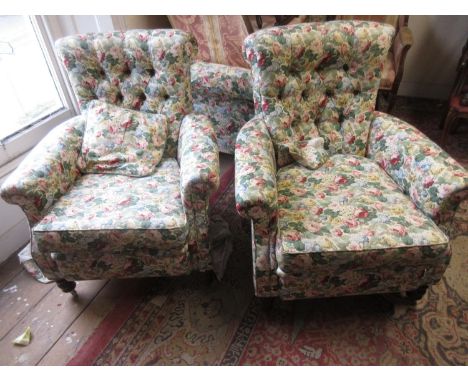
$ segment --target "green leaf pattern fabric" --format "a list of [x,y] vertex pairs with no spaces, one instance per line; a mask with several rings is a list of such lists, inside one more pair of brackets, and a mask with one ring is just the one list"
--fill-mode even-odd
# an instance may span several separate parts
[[88,108],[90,101],[97,99],[126,108],[166,115],[168,122],[168,136],[165,156],[176,157],[180,123],[184,116],[192,111],[192,102],[190,88],[190,69],[191,63],[197,52],[197,44],[192,35],[178,30],[136,30],[123,32],[93,33],[68,36],[57,41],[55,45],[57,53],[65,68],[74,92],[82,111]]
[[[218,149],[213,128],[207,117],[191,114],[190,67],[197,48],[194,38],[189,34],[175,30],[132,30],[130,31],[79,35],[66,37],[56,43],[57,52],[64,65],[83,114],[56,127],[36,147],[2,185],[1,197],[8,202],[19,205],[28,217],[32,231],[32,255],[46,277],[55,280],[63,278],[74,280],[126,277],[173,276],[211,268],[208,239],[208,200],[219,183]],[[86,122],[85,113],[96,100],[121,107],[153,114],[155,119],[167,125],[167,138],[163,147],[162,135],[158,135],[154,147],[158,151],[164,147],[164,154],[153,174],[143,177],[134,177],[112,174],[83,174],[80,169],[84,163],[80,158]]]
[[[257,296],[266,297],[277,296],[286,299],[407,291],[431,284],[440,279],[450,260],[449,226],[459,202],[467,198],[468,177],[466,171],[436,145],[410,125],[393,117],[373,111],[383,63],[394,32],[390,26],[372,22],[337,22],[304,24],[260,30],[245,40],[244,55],[252,67],[253,89],[256,116],[241,129],[237,138],[236,153],[236,207],[241,216],[251,220],[255,292]],[[299,162],[309,153],[301,151],[319,137],[323,138],[326,151],[322,158],[318,157],[316,167]]]
[[386,55],[392,41],[394,30],[392,26],[370,22],[338,22],[302,24],[261,30],[247,37],[244,43],[244,57],[252,66],[253,91],[256,114],[263,117],[273,140],[277,157],[277,163],[281,167],[294,161],[286,148],[298,142],[321,136],[325,141],[325,148],[331,153],[345,153],[365,155],[367,140],[380,79]]
[[36,145],[12,174],[6,179],[1,188],[1,198],[11,204],[19,205],[26,215],[31,226],[38,222],[52,205],[63,195],[67,192],[81,173],[78,167],[78,158],[80,154],[86,119],[80,115],[61,124],[55,128],[41,141]]
[[167,135],[167,124],[166,117],[160,114],[151,114],[123,108],[101,101],[92,101],[86,113],[86,125],[79,162],[80,170],[84,173],[101,173],[134,176],[147,176],[153,174],[164,153]]
[[436,144],[413,126],[395,117],[376,112],[373,120],[368,149],[368,156],[378,163],[389,174],[405,193],[409,195],[417,207],[446,230],[447,233],[451,233],[451,224],[455,213],[461,201],[468,198],[468,172]]
[[[313,291],[304,291],[310,297],[411,290],[417,288],[419,283],[431,284],[439,280],[445,268],[438,265],[447,265],[450,257],[449,240],[433,221],[416,208],[408,196],[403,194],[396,183],[375,162],[360,156],[336,154],[319,169],[310,170],[295,163],[279,169],[277,176],[278,198],[278,229],[276,245],[277,271],[282,280],[288,276],[293,276],[296,280],[314,278],[316,287]],[[293,286],[286,283],[282,289],[283,296],[301,293],[299,286]],[[411,278],[413,269],[427,267],[424,277]],[[385,279],[379,272],[386,267]]]
[[181,128],[178,151],[180,167],[180,186],[183,204],[185,209],[190,229],[189,236],[189,248],[201,270],[209,269],[210,265],[208,233],[209,221],[208,209],[210,196],[219,186],[219,155],[215,132],[212,123],[207,116],[191,114],[184,118]]
[[252,89],[252,83],[250,70],[243,68],[211,63],[201,62],[195,62],[191,68],[191,82],[194,112],[209,116],[213,124],[216,134],[220,152],[234,154],[236,138],[240,128],[254,116],[254,111]]
[[55,252],[68,254],[93,253],[121,253],[131,252],[141,248],[156,248],[161,250],[184,247],[188,232],[187,221],[183,207],[179,184],[180,180],[178,163],[175,159],[166,158],[157,168],[153,175],[145,177],[132,177],[110,174],[87,174],[80,177],[69,191],[56,202],[40,222],[33,227],[32,231],[39,250],[43,252]]

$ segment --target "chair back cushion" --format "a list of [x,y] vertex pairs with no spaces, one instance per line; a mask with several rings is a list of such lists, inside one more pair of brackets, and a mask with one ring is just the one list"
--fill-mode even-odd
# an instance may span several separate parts
[[98,99],[115,105],[146,112],[164,114],[168,120],[168,131],[166,156],[176,157],[180,122],[185,115],[191,112],[192,106],[190,83],[190,66],[197,52],[196,40],[190,34],[176,30],[159,30],[131,30],[124,32],[93,33],[69,36],[58,40],[55,45],[57,53],[67,72],[81,111],[86,110],[92,100]]
[[86,127],[84,134],[81,153],[78,164],[82,173],[101,173],[134,176],[138,177],[152,175],[163,156],[166,141],[167,131],[166,116],[159,114],[147,113],[119,107],[102,101],[97,100],[92,102],[88,105]]
[[283,166],[293,161],[288,148],[296,143],[320,136],[324,138],[326,149],[331,153],[350,153],[360,155],[365,155],[371,120],[385,58],[392,41],[394,30],[392,26],[375,22],[345,21],[302,24],[261,30],[247,37],[244,42],[244,56],[252,68],[254,101],[256,113],[262,116],[268,128],[275,147],[278,165]]

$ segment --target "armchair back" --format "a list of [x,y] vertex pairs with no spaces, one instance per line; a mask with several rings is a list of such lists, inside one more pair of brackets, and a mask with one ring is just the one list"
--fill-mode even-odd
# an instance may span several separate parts
[[190,67],[197,52],[196,40],[190,34],[176,30],[155,30],[131,30],[124,32],[93,33],[70,36],[58,40],[55,45],[57,53],[66,70],[81,110],[85,111],[91,100],[98,99],[127,108],[166,115],[168,121],[168,135],[165,156],[176,157],[180,125],[182,118],[192,110],[192,104],[190,84]]
[[256,114],[261,116],[269,130],[275,149],[277,164],[283,166],[292,162],[287,146],[322,135],[326,148],[332,153],[350,153],[365,156],[371,121],[384,62],[393,38],[394,30],[392,26],[375,22],[347,21],[333,21],[325,23],[315,23],[278,27],[258,31],[244,39],[244,56],[252,68],[254,101]]

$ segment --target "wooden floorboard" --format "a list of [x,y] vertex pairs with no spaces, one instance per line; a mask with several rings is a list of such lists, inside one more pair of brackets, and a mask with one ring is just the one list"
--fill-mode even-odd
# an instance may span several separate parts
[[148,289],[155,284],[155,279],[125,279],[123,280],[112,280],[100,291],[92,302],[63,334],[45,356],[40,360],[39,365],[64,365],[73,357],[88,338],[107,315],[114,308],[116,303],[124,296],[128,298],[136,298],[145,294]]
[[35,308],[37,305],[50,291],[54,287],[55,283],[45,284],[41,284],[31,277],[27,272],[23,270],[16,276],[4,287],[0,293],[0,340],[7,336],[17,323],[27,315],[29,311]]
[[[52,288],[46,296],[18,322],[0,342],[0,365],[35,365],[43,358],[62,336],[79,315],[84,311],[99,292],[105,285],[107,281],[100,280],[96,281],[85,281],[79,282],[76,289],[79,295],[79,299],[73,299],[70,294],[65,294],[58,288],[52,284]],[[29,326],[31,327],[32,335],[32,342],[27,346],[16,346],[11,342]],[[36,283],[36,287],[40,285]]]

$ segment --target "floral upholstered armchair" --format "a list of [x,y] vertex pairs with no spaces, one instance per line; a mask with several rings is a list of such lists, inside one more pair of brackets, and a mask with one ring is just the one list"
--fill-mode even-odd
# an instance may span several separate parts
[[236,207],[241,216],[251,220],[255,288],[257,296],[292,299],[380,293],[402,293],[413,299],[421,297],[427,287],[440,279],[450,260],[450,225],[460,202],[468,197],[468,174],[459,164],[415,128],[396,118],[374,110],[383,64],[394,34],[394,27],[374,22],[335,21],[273,28],[256,32],[244,41],[244,54],[252,68],[254,99],[256,114],[238,133],[236,148]]
[[[208,235],[208,199],[219,183],[219,160],[215,134],[211,123],[206,116],[191,114],[190,67],[197,48],[196,43],[191,35],[178,30],[131,30],[124,33],[119,32],[70,36],[57,41],[56,50],[65,67],[81,110],[82,114],[57,127],[42,140],[3,185],[0,196],[8,202],[20,206],[30,221],[32,256],[46,277],[53,280],[65,291],[74,291],[74,280],[183,275],[195,270],[204,271],[211,269]],[[139,110],[150,117],[154,115],[163,120],[167,135],[162,158],[151,175],[141,177],[96,173],[83,173],[79,164],[87,119],[95,99],[127,109]],[[107,120],[109,130],[121,122]]]

